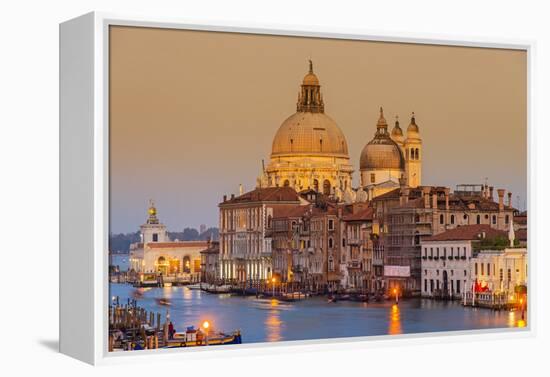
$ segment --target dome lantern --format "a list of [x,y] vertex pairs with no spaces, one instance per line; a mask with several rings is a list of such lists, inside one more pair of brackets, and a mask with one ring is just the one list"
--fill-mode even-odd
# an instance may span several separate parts
[[302,82],[301,90],[298,96],[297,107],[297,111],[301,112],[324,113],[324,104],[320,88],[319,80],[313,71],[313,64],[311,60],[309,60],[309,72],[305,76]]

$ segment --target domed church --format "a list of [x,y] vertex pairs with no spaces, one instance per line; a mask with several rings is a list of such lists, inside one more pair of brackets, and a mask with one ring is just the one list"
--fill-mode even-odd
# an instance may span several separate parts
[[422,142],[419,135],[419,129],[413,112],[410,124],[407,129],[407,138],[405,139],[397,117],[391,133],[388,132],[388,125],[381,106],[380,115],[376,127],[376,132],[372,140],[363,148],[360,158],[361,185],[369,194],[370,199],[398,187],[402,178],[409,187],[418,187],[421,183],[421,154]]
[[273,140],[270,162],[258,179],[258,185],[264,187],[288,186],[293,188],[297,191],[312,189],[330,195],[340,190],[351,190],[353,168],[350,162],[347,143],[344,135],[334,120],[325,113],[325,106],[318,77],[313,71],[313,65],[310,59],[309,64],[309,71],[303,79],[297,101],[296,112],[285,120],[279,128]]

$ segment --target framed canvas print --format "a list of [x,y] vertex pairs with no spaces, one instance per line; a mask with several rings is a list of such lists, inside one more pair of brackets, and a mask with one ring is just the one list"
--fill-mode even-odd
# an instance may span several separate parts
[[529,178],[528,156],[531,43],[449,40],[325,30],[252,29],[244,25],[204,25],[91,13],[60,24],[61,154],[61,351],[86,362],[96,363],[154,354],[194,355],[198,351],[267,349],[274,344],[289,346],[334,342],[365,341],[393,342],[403,338],[504,333],[514,337],[532,332],[528,238]]

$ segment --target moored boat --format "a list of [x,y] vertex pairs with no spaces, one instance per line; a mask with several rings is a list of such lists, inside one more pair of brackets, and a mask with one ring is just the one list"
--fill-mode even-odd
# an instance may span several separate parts
[[230,334],[226,334],[221,332],[207,332],[201,329],[196,329],[192,326],[187,328],[185,332],[176,332],[171,339],[167,341],[166,348],[194,347],[195,346],[223,345],[234,344],[242,344],[242,339],[239,329]]

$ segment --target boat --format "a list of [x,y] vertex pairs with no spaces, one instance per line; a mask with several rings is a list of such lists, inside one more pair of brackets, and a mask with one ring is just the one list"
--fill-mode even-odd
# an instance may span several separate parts
[[187,285],[187,288],[193,290],[198,290],[202,289],[201,283],[194,283],[196,284],[191,284]]
[[171,339],[167,341],[166,348],[177,348],[184,347],[205,346],[222,345],[235,344],[242,344],[242,339],[239,329],[230,334],[226,334],[221,332],[217,332],[207,333],[200,329],[196,329],[192,326],[187,328],[185,332],[176,332]]

